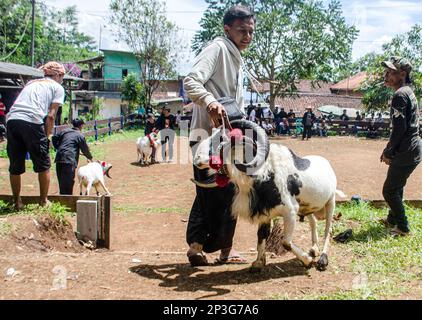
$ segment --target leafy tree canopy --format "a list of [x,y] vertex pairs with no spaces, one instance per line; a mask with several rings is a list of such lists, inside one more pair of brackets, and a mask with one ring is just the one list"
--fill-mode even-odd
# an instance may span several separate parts
[[[253,42],[244,55],[247,68],[257,79],[270,82],[270,104],[274,107],[275,97],[292,93],[297,90],[296,84],[303,79],[328,81],[333,79],[336,70],[342,69],[351,63],[351,55],[353,42],[359,33],[355,27],[347,25],[343,16],[340,2],[335,0],[330,2],[326,8],[321,1],[289,0],[245,0],[241,3],[252,8],[256,14],[257,23]],[[200,23],[201,29],[194,37],[192,47],[197,53],[208,42],[219,35],[223,35],[223,16],[226,10],[239,1],[205,0],[209,5]]]

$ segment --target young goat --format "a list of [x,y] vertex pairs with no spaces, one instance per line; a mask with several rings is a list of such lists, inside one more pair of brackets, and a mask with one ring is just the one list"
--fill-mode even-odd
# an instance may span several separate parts
[[148,136],[138,138],[136,143],[137,147],[137,161],[138,161],[142,164],[147,164],[147,162],[152,163],[153,161],[153,154],[154,150],[153,149],[157,150],[158,146],[161,144],[160,139],[158,134],[154,132],[151,133],[147,135]]
[[[327,160],[319,156],[298,157],[290,150],[283,146],[274,144],[270,146],[265,131],[254,123],[244,120],[238,120],[231,123],[232,127],[242,130],[243,137],[219,145],[219,150],[224,150],[219,156],[224,159],[224,164],[219,171],[225,173],[236,186],[236,192],[232,205],[232,214],[248,220],[259,225],[258,232],[257,259],[252,263],[251,271],[260,271],[265,265],[265,245],[270,232],[271,219],[282,215],[284,222],[284,235],[282,244],[287,250],[291,251],[308,267],[313,261],[313,257],[319,256],[318,238],[316,224],[317,220],[326,220],[323,250],[317,263],[317,268],[324,271],[328,264],[328,253],[332,220],[335,207],[336,185],[336,176],[331,166]],[[293,243],[293,237],[297,214],[303,220],[306,216],[311,226],[312,246],[308,254]],[[194,165],[201,169],[211,169],[210,155],[216,149],[212,141],[219,143],[218,132],[214,132],[212,136],[202,141],[197,148],[194,159]],[[248,146],[256,154],[251,162],[245,163],[244,158],[248,151]],[[254,133],[256,139],[251,139],[244,135],[249,131]],[[201,182],[196,183],[201,187],[208,187]],[[215,187],[215,184],[208,186]]]
[[83,185],[86,189],[85,195],[89,195],[92,185],[96,189],[97,197],[99,194],[99,188],[98,190],[99,185],[105,190],[107,195],[111,195],[105,185],[104,178],[105,175],[110,178],[109,171],[112,167],[112,165],[97,161],[98,162],[91,162],[86,165],[79,168],[78,171],[78,177],[80,189],[80,195],[84,194],[83,193]]

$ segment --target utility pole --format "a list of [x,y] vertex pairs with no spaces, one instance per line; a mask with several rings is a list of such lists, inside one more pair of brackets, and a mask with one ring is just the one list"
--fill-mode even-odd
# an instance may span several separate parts
[[34,61],[34,57],[35,39],[35,0],[31,0],[32,4],[32,31],[31,48],[31,65],[33,68],[35,64]]

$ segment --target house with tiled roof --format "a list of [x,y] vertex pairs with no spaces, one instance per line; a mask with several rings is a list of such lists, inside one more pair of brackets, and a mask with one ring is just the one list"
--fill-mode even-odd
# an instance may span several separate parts
[[[329,105],[337,106],[341,108],[351,108],[359,110],[363,110],[362,95],[359,91],[360,84],[363,82],[366,76],[361,73],[348,79],[343,80],[336,84],[324,82],[313,83],[309,80],[302,80],[297,85],[297,92],[292,95],[288,95],[283,97],[277,97],[275,100],[275,105],[284,108],[287,112],[291,109],[299,116],[303,115],[307,107],[312,107],[317,116],[321,115],[316,108]],[[265,82],[257,86],[258,91],[262,94],[269,94],[270,88],[269,83]]]

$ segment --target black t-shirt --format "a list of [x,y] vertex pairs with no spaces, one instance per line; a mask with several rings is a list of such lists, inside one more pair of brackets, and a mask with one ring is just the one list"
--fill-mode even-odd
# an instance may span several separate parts
[[175,129],[176,119],[174,115],[173,114],[169,114],[166,118],[163,114],[157,119],[156,126],[159,130],[168,129],[176,130]]
[[148,121],[146,123],[144,132],[145,136],[151,133],[152,131],[156,126],[156,122],[152,123]]
[[412,90],[409,86],[404,86],[396,91],[393,97],[390,110],[391,128],[390,140],[384,151],[384,156],[392,160],[392,165],[403,166],[416,164],[422,161],[422,143],[419,134],[419,108],[417,100]]
[[92,160],[92,156],[90,152],[89,148],[83,135],[80,131],[74,128],[70,128],[64,130],[57,135],[53,136],[52,141],[54,146],[57,151],[55,159],[55,163],[60,163],[71,164],[76,167],[78,165],[79,155],[80,151],[90,160]]

